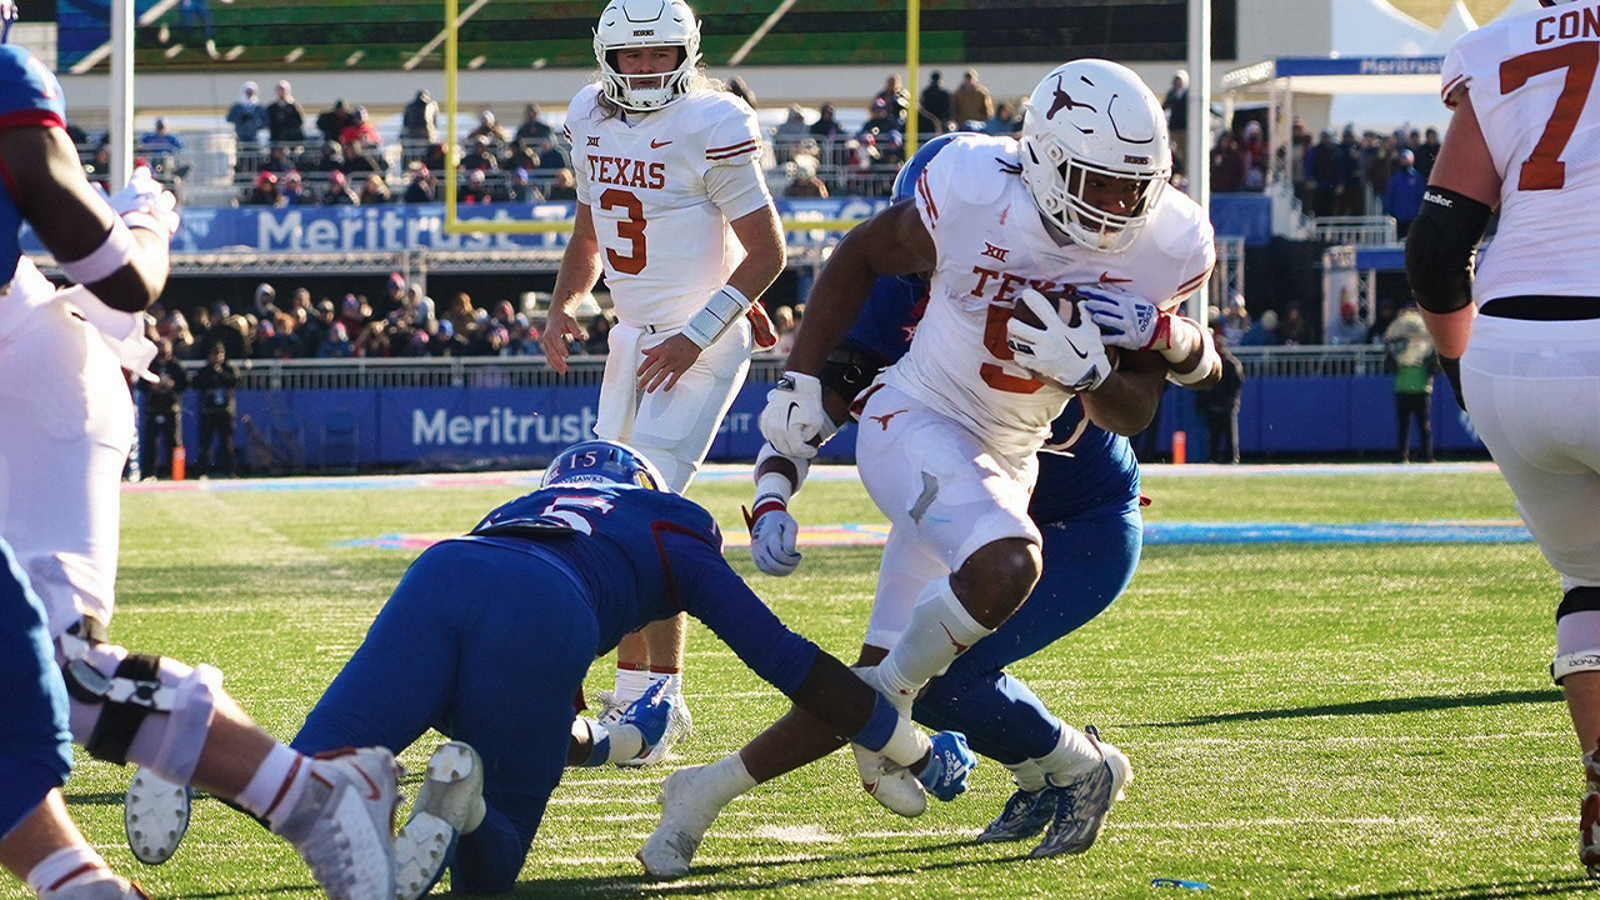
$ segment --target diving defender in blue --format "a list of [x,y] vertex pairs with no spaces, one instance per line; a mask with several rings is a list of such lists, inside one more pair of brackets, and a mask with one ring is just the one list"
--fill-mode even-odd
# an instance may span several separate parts
[[[979,835],[980,842],[1021,840],[1050,829],[1033,853],[1077,852],[1071,818],[1082,812],[1067,795],[1071,777],[1059,768],[1068,729],[1024,683],[1004,671],[1083,626],[1107,608],[1130,582],[1143,548],[1139,469],[1127,438],[1091,424],[1081,397],[1074,397],[1053,425],[1051,438],[1039,456],[1039,476],[1028,512],[1042,532],[1042,576],[1025,604],[994,633],[961,655],[919,695],[912,710],[915,720],[931,727],[960,729],[973,750],[1010,768],[1018,788],[998,818]],[[927,301],[927,282],[913,276],[880,277],[854,326],[832,354],[821,376],[825,408],[836,425],[847,421],[851,401],[908,350]],[[782,576],[793,572],[801,560],[794,543],[798,527],[786,504],[804,479],[808,461],[781,456],[768,443],[758,459],[756,497],[750,514],[752,558],[765,573]],[[669,810],[641,853],[646,869],[668,877],[686,873],[690,860],[675,850],[685,833],[697,839],[732,795],[717,796],[695,785],[698,802]],[[806,711],[796,710],[719,765],[749,771],[752,784],[773,778],[829,751],[831,746],[799,747],[792,737],[793,719],[806,720]],[[877,800],[902,815],[919,815],[925,800],[906,779],[882,779],[870,789]],[[927,162],[958,135],[946,135],[926,143],[896,177],[893,202],[906,201]],[[1159,393],[1165,375],[1149,354],[1124,353],[1123,372],[1139,368],[1141,385]],[[697,769],[674,774],[681,781],[700,777]],[[860,665],[877,663],[865,650]]]
[[[575,718],[574,702],[591,662],[613,649],[622,635],[684,611],[705,623],[752,669],[831,729],[913,770],[935,795],[949,800],[962,790],[972,759],[959,735],[936,734],[931,742],[845,666],[785,626],[722,559],[720,530],[706,510],[666,489],[648,460],[621,444],[596,440],[567,448],[551,463],[540,489],[492,511],[469,534],[432,546],[410,567],[353,657],[314,708],[292,746],[309,753],[357,742],[403,749],[433,726],[456,740],[442,749],[448,765],[431,766],[418,803],[462,832],[454,852],[453,891],[497,894],[513,887],[552,791],[567,765],[616,761],[600,744],[625,739],[629,754],[646,752],[660,736],[666,712],[648,709],[657,698],[649,694],[628,713],[642,735],[614,735],[598,723]],[[413,846],[412,819],[396,853],[417,871],[401,874],[401,896],[425,894],[446,852]],[[464,788],[474,767],[481,773],[481,804]]]

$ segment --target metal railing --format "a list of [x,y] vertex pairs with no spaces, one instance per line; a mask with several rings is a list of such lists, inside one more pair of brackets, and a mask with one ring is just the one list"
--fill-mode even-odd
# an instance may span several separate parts
[[1316,237],[1320,241],[1332,244],[1347,244],[1360,246],[1391,245],[1398,242],[1396,221],[1388,215],[1370,216],[1324,216],[1313,219]]
[[[543,357],[533,356],[494,357],[314,360],[235,360],[241,375],[241,388],[259,390],[317,390],[458,387],[500,387],[531,388],[599,385],[606,357],[580,356],[569,358],[569,373],[558,376]],[[1248,378],[1269,377],[1292,378],[1370,375],[1384,372],[1384,349],[1378,345],[1312,345],[1233,348]],[[749,378],[752,383],[775,383],[783,373],[786,360],[778,355],[757,355],[752,362]],[[184,363],[192,372],[204,366],[202,360]]]

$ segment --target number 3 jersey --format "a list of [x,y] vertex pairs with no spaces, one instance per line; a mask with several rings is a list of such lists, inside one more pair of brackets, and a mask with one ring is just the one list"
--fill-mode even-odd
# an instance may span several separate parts
[[760,189],[718,196],[716,168],[754,165],[763,148],[755,113],[741,99],[720,91],[694,91],[662,110],[646,114],[618,113],[608,117],[599,104],[600,86],[591,84],[577,92],[570,105],[564,133],[570,141],[578,201],[591,209],[606,279],[622,325],[681,327],[727,279],[745,254],[728,223],[771,203],[762,178],[754,178]]
[[1497,297],[1533,294],[1600,297],[1600,270],[1593,262],[1594,241],[1582,225],[1600,202],[1600,98],[1595,97],[1597,65],[1600,61],[1600,2],[1584,2],[1538,10],[1496,22],[1462,36],[1449,50],[1442,69],[1444,103],[1453,108],[1467,91],[1493,162],[1502,179],[1499,229],[1482,258],[1474,284],[1474,298],[1479,304]]
[[1058,244],[1047,229],[1023,181],[1013,138],[964,136],[950,143],[929,163],[915,186],[914,203],[938,251],[929,300],[909,353],[883,374],[882,379],[962,424],[1020,472],[1043,442],[1072,392],[1042,381],[1018,365],[1006,343],[1006,327],[1018,296],[1026,286],[1047,292],[1071,284],[1112,283],[1171,308],[1203,284],[1215,261],[1212,227],[1196,204],[1177,190],[1164,189],[1142,233],[1130,248],[1120,253],[1095,252],[1074,243]]

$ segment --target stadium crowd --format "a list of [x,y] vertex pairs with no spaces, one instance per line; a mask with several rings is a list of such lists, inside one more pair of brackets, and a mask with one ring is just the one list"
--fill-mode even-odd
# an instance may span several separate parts
[[[282,298],[270,282],[257,285],[251,309],[236,311],[223,301],[185,311],[159,302],[147,310],[147,332],[154,342],[168,342],[178,360],[205,360],[212,346],[222,344],[230,360],[541,356],[540,338],[546,318],[530,300],[517,304],[505,298],[478,306],[466,292],[457,292],[439,304],[417,282],[409,282],[398,272],[389,276],[383,294],[372,300],[363,294],[347,293],[338,302],[327,296],[314,301],[308,288],[298,287]],[[585,335],[573,344],[574,356],[606,356],[609,332],[616,321],[613,311],[603,310],[586,318],[581,325]],[[779,344],[762,352],[785,354],[803,305],[778,307],[772,317]]]

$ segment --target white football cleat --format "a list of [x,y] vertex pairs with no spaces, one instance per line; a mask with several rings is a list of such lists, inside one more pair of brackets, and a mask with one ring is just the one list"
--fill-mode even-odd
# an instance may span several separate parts
[[863,789],[881,805],[900,816],[914,818],[924,813],[928,805],[926,789],[910,770],[858,744],[852,744],[851,748],[854,754]]
[[161,778],[141,766],[135,772],[124,797],[124,820],[127,843],[134,856],[147,865],[155,866],[164,863],[174,855],[185,835],[191,817],[192,791],[187,785],[178,785]]
[[[898,815],[909,818],[920,816],[928,808],[926,789],[911,771],[860,745],[852,744],[851,748],[854,754],[863,789],[879,803]],[[887,698],[904,716],[909,717],[914,698],[888,693],[880,687],[876,676],[877,666],[852,666],[852,671],[872,688]]]
[[399,767],[390,751],[380,746],[336,751],[312,759],[310,779],[294,809],[276,830],[297,849],[330,900],[393,900],[395,893],[393,819],[398,796]]
[[664,781],[658,800],[664,809],[661,821],[636,856],[651,876],[665,879],[678,878],[687,874],[694,855],[705,834],[721,809],[706,806],[702,794],[695,789],[697,777],[704,766],[692,766],[675,771]]
[[656,764],[666,759],[672,746],[693,733],[693,719],[682,693],[680,684],[676,690],[667,694],[672,703],[666,730],[661,738],[648,753],[635,759],[620,761],[617,765],[627,767],[642,767]]
[[396,900],[415,900],[427,894],[440,879],[451,860],[458,836],[472,832],[480,825],[486,813],[483,797],[483,766],[478,753],[465,742],[451,741],[439,745],[429,759],[423,784],[419,790],[408,821],[395,840],[395,858]]

